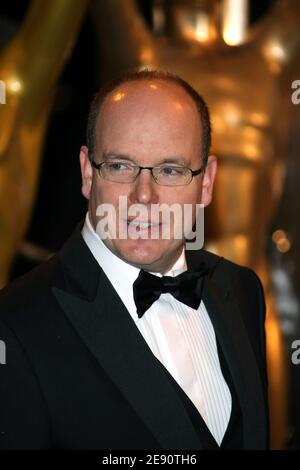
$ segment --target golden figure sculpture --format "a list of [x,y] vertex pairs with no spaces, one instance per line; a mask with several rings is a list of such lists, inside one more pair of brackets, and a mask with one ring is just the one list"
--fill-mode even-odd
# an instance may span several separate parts
[[[277,316],[270,289],[269,272],[265,251],[268,228],[282,190],[290,117],[290,84],[285,84],[286,91],[283,96],[285,71],[300,53],[300,2],[296,0],[280,0],[266,17],[252,31],[248,41],[237,47],[230,47],[224,42],[221,32],[220,11],[221,1],[181,1],[177,0],[157,3],[167,8],[165,31],[169,34],[157,38],[146,28],[133,0],[105,0],[93,3],[95,27],[102,59],[101,75],[109,78],[131,67],[142,67],[163,68],[182,76],[204,95],[211,110],[214,137],[213,152],[218,156],[219,168],[214,202],[206,217],[207,247],[212,250],[238,263],[252,267],[258,273],[264,284],[267,306],[267,347],[270,395],[271,441],[272,448],[283,448],[286,436],[287,403],[284,350]],[[189,19],[197,14],[197,7],[200,11],[198,32],[190,28]]]
[[70,53],[89,0],[79,0],[74,8],[74,0],[33,0],[23,24],[18,33],[0,53],[0,80],[5,84],[6,104],[0,104],[0,266],[0,288],[7,282],[11,263],[28,225],[34,200],[38,179],[42,146],[57,80],[64,64]]

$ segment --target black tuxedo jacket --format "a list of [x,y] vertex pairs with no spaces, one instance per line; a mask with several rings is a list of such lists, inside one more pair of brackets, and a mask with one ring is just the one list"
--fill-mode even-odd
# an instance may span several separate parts
[[[119,297],[87,247],[78,227],[59,253],[42,265],[8,285],[0,294],[0,339],[6,344],[6,364],[0,365],[0,449],[38,449],[60,448],[67,449],[209,449],[218,447],[193,404],[152,353]],[[235,408],[241,411],[236,416],[239,447],[246,449],[266,449],[268,444],[267,389],[265,362],[265,343],[264,326],[265,308],[262,287],[257,277],[251,270],[241,267],[205,251],[187,252],[188,266],[195,267],[203,260],[210,269],[204,284],[203,299],[215,330],[219,351],[227,368]],[[227,448],[231,447],[229,438]]]

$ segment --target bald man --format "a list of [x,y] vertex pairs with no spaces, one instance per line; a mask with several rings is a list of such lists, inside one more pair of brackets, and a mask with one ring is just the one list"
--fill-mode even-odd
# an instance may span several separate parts
[[254,272],[187,243],[189,230],[197,236],[203,228],[197,214],[211,202],[217,166],[216,157],[210,154],[210,126],[208,109],[204,100],[191,86],[179,77],[159,71],[143,71],[126,75],[106,85],[96,96],[91,106],[87,128],[87,145],[80,150],[83,195],[89,201],[86,217],[60,251],[47,262],[7,286],[0,294],[0,339],[5,343],[7,360],[0,368],[0,415],[0,448],[45,449],[192,449],[268,449],[268,425],[264,319],[265,307],[261,283]]

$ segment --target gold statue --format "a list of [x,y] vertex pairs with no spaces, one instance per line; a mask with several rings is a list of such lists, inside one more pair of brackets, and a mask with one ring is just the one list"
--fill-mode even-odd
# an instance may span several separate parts
[[[300,2],[296,0],[279,0],[272,10],[252,31],[248,41],[236,47],[229,47],[223,40],[220,17],[222,4],[219,0],[195,2],[191,0],[181,1],[156,2],[160,20],[164,19],[168,36],[156,37],[146,28],[133,0],[104,0],[93,3],[95,28],[107,79],[133,66],[166,69],[183,77],[205,96],[211,111],[213,128],[213,152],[218,156],[219,168],[214,202],[206,217],[206,229],[208,236],[207,248],[238,263],[252,267],[259,275],[264,285],[267,304],[267,346],[269,377],[271,430],[271,448],[283,448],[286,436],[286,383],[283,345],[278,321],[270,290],[268,266],[265,251],[265,244],[271,219],[282,191],[291,109],[290,96],[283,95],[285,71],[300,53]],[[286,84],[285,88],[290,94],[290,84]]]
[[19,31],[0,54],[0,78],[2,82],[2,93],[5,89],[5,104],[0,104],[0,273],[0,288],[7,282],[11,263],[29,222],[37,186],[42,148],[56,83],[64,64],[70,53],[89,0],[78,0],[74,8],[74,0],[33,0],[23,24]]

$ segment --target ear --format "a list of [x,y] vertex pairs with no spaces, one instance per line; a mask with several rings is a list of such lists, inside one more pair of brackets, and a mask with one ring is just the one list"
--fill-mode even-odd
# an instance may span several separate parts
[[214,183],[215,178],[217,170],[217,160],[215,156],[211,155],[208,158],[208,160],[205,171],[203,176],[202,185],[202,191],[201,202],[204,206],[205,207],[209,205],[211,203]]
[[81,191],[83,195],[86,199],[89,199],[92,185],[92,181],[93,171],[91,163],[88,154],[88,149],[86,146],[82,146],[80,152],[80,163],[82,180],[82,184]]

